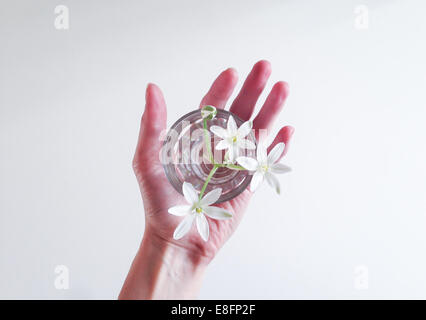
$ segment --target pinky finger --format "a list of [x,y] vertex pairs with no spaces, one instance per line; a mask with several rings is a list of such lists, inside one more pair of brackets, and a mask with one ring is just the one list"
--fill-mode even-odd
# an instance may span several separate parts
[[274,140],[268,148],[268,153],[279,143],[283,143],[285,144],[285,148],[282,154],[279,158],[277,162],[287,153],[289,146],[291,138],[295,130],[292,126],[286,126],[282,128],[281,128],[279,132],[277,134]]

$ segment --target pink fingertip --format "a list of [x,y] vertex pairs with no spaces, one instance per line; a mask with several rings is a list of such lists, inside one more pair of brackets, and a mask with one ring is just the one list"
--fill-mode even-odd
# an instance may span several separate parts
[[289,92],[289,87],[288,83],[283,81],[278,81],[273,87],[272,91],[276,92],[278,94],[283,98],[285,98],[288,96]]
[[289,131],[289,135],[290,137],[294,134],[295,130],[295,128],[291,126],[287,126],[288,129],[287,130]]
[[254,64],[252,71],[256,74],[260,73],[264,73],[267,76],[271,75],[272,69],[270,62],[266,60],[261,60]]
[[159,91],[159,87],[153,83],[148,83],[146,90],[146,94],[145,97],[148,102],[149,97],[150,99],[151,97],[151,96],[156,90],[157,92]]
[[220,78],[222,78],[230,84],[236,84],[236,83],[238,80],[238,72],[233,68],[229,68],[227,69],[221,73]]

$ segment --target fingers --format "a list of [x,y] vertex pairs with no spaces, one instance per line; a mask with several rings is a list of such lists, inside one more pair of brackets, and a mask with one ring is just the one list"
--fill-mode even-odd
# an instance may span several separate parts
[[146,104],[144,113],[142,117],[139,137],[134,160],[135,163],[139,163],[145,155],[151,155],[155,157],[152,159],[158,159],[158,154],[161,147],[160,135],[166,128],[166,121],[167,115],[166,106],[163,95],[159,87],[154,84],[148,84],[146,91]]
[[238,77],[237,73],[235,69],[229,68],[221,73],[216,79],[213,83],[211,87],[200,103],[200,107],[207,105],[212,105],[219,109],[223,109],[232,93],[237,82]]
[[270,129],[272,126],[274,121],[277,117],[282,108],[287,97],[289,92],[289,88],[287,82],[280,81],[274,85],[264,104],[258,114],[255,118],[253,122],[253,128],[258,130],[261,129]]
[[247,77],[238,95],[231,106],[230,111],[235,114],[243,120],[249,120],[254,110],[257,101],[262,92],[271,73],[271,66],[269,62],[265,60],[261,60],[254,65],[250,73]]
[[290,143],[291,138],[294,132],[294,128],[290,126],[285,126],[278,132],[274,140],[268,148],[268,154],[274,147],[274,146],[281,142],[285,143],[285,147],[283,152],[277,161],[277,162],[287,153]]

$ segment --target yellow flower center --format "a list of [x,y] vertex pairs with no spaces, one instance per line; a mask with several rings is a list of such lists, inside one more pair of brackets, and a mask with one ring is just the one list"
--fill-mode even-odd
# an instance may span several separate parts
[[232,139],[232,142],[235,143],[237,142],[237,138],[235,135]]
[[269,169],[270,168],[266,165],[262,165],[261,167],[262,171],[267,172]]
[[202,209],[199,207],[198,207],[194,210],[198,213],[202,213]]

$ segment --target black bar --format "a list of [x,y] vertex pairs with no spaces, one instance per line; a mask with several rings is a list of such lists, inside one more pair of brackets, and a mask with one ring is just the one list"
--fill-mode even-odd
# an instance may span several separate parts
[[312,315],[316,317],[333,316],[343,319],[355,316],[365,318],[374,315],[382,316],[386,315],[399,316],[406,318],[409,313],[418,309],[423,310],[426,302],[418,300],[389,301],[377,300],[271,300],[194,300],[138,301],[68,300],[45,300],[41,301],[29,300],[22,301],[10,300],[2,300],[0,304],[3,313],[8,307],[14,310],[14,315],[19,315],[21,311],[37,311],[37,309],[50,310],[55,309],[60,311],[58,315],[75,316],[79,319],[90,314],[98,316],[102,314],[122,319],[124,314],[128,312],[135,315],[138,319],[166,319],[170,320],[201,319],[281,319]]

